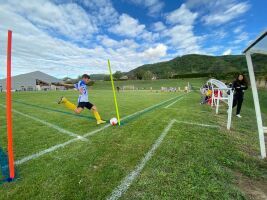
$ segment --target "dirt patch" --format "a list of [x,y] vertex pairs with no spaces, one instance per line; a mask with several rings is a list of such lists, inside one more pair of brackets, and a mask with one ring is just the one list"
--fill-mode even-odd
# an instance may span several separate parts
[[253,180],[241,174],[236,172],[235,174],[236,178],[236,181],[237,185],[240,189],[247,197],[248,199],[255,200],[267,200],[267,182],[265,181],[257,180]]

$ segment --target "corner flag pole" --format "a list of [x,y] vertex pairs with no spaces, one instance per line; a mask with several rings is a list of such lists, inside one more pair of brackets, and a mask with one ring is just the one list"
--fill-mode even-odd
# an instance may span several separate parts
[[114,100],[116,111],[118,122],[119,126],[120,124],[120,118],[118,106],[117,101],[115,89],[114,84],[113,77],[111,69],[110,61],[108,58],[108,64],[110,76],[111,84],[112,84],[112,88],[113,92]]
[[7,55],[7,70],[6,89],[6,115],[7,127],[8,147],[8,152],[9,172],[9,178],[10,180],[14,179],[15,175],[14,161],[13,150],[13,145],[12,126],[12,99],[11,88],[12,90],[11,81],[11,61],[12,41],[12,31],[9,30],[8,33]]

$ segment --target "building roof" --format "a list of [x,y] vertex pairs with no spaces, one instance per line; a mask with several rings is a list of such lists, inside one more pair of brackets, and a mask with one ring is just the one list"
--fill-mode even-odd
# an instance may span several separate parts
[[[35,88],[36,86],[36,80],[47,83],[48,84],[56,83],[60,83],[63,81],[40,71],[35,71],[33,72],[32,72],[15,76],[12,77],[12,89],[16,90],[20,90],[22,88]],[[1,89],[6,87],[6,79],[1,79],[0,82]]]
[[[53,83],[59,83],[63,81],[55,77],[49,75],[40,71],[35,71],[33,72],[27,73],[14,76],[11,78],[15,81],[24,82],[28,82],[30,80],[37,80],[37,79],[45,82],[50,84]],[[0,81],[4,81],[7,79],[1,79]]]

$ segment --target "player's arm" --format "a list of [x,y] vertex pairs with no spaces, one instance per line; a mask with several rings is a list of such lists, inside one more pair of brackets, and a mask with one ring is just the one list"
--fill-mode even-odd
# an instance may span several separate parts
[[83,92],[83,86],[82,88],[79,81],[78,83],[74,84],[75,89],[78,91],[79,91],[80,94],[83,94],[84,90]]
[[79,89],[79,93],[82,95],[84,92],[83,88],[81,86]]
[[248,88],[248,87],[247,83],[244,83],[244,85],[241,85],[242,90],[247,90]]

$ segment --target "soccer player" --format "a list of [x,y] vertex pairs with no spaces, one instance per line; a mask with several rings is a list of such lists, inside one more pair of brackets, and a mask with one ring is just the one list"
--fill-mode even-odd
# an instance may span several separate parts
[[76,114],[80,114],[84,109],[85,108],[92,110],[97,122],[97,124],[102,124],[107,122],[105,121],[103,121],[100,116],[97,110],[97,107],[88,101],[88,92],[86,84],[88,84],[90,81],[90,76],[86,74],[82,75],[82,80],[81,80],[73,86],[78,90],[80,94],[78,100],[78,106],[76,106],[72,103],[66,98],[62,96],[58,102],[58,104],[62,104],[69,109],[74,111]]

